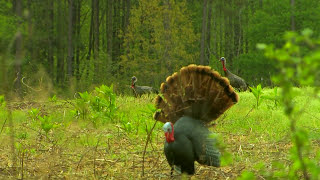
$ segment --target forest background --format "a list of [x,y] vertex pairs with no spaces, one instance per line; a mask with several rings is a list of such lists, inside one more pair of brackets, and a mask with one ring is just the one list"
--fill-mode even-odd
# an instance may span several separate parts
[[106,1],[98,0],[1,0],[0,8],[0,94],[4,94],[8,97],[20,97],[58,94],[62,96],[72,96],[76,92],[82,92],[102,84],[113,85],[116,93],[129,93],[130,78],[135,75],[138,79],[138,85],[146,85],[158,88],[160,84],[168,76],[182,67],[191,63],[209,65],[222,73],[222,66],[218,60],[222,56],[226,57],[228,69],[242,77],[251,85],[273,86],[271,78],[279,69],[275,63],[265,57],[262,51],[256,50],[257,43],[273,44],[278,48],[284,43],[283,34],[290,30],[299,32],[306,28],[312,29],[317,38],[320,33],[320,4],[318,0],[182,0],[110,0]]

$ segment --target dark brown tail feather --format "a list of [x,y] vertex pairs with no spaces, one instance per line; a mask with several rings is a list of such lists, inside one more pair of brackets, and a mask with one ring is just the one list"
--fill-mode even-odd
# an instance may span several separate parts
[[227,78],[221,77],[219,73],[213,70],[208,66],[189,65],[189,66],[181,68],[180,72],[179,72],[167,77],[166,82],[162,83],[160,89],[162,96],[158,95],[156,98],[156,107],[161,110],[154,114],[154,119],[165,123],[169,121],[174,123],[181,117],[185,115],[201,120],[207,123],[216,119],[240,99],[231,86]]

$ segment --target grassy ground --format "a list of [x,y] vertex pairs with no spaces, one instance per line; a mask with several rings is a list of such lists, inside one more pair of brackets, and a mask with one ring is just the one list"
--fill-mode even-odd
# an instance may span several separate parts
[[[12,178],[39,179],[47,179],[51,178],[64,179],[133,179],[139,178],[152,179],[170,179],[170,168],[166,161],[163,151],[164,136],[161,123],[157,123],[152,134],[152,139],[147,148],[143,165],[143,156],[147,135],[155,122],[152,118],[152,105],[154,96],[150,97],[146,96],[137,99],[132,97],[120,96],[116,98],[117,112],[113,118],[101,120],[94,114],[90,114],[83,118],[75,116],[75,100],[60,100],[24,102],[9,102],[6,109],[2,108],[0,112],[0,179]],[[289,122],[283,112],[281,104],[275,107],[273,101],[265,100],[258,109],[253,107],[255,103],[255,97],[249,92],[241,92],[240,101],[216,121],[217,125],[210,129],[219,134],[226,148],[226,154],[230,153],[232,161],[219,168],[204,166],[196,164],[196,174],[191,179],[235,179],[240,176],[243,171],[250,171],[257,172],[257,168],[261,162],[265,164],[267,168],[272,168],[273,162],[277,161],[286,166],[289,162],[288,152],[291,146],[290,139]],[[319,150],[320,122],[320,102],[311,98],[307,94],[312,91],[311,88],[296,89],[297,95],[295,99],[296,105],[304,108],[297,125],[308,130],[312,143],[313,150],[310,156],[314,155]],[[52,125],[51,129],[46,134],[44,124],[34,114],[48,120]],[[273,89],[263,89],[265,94],[271,94]],[[37,115],[35,108],[40,110]],[[264,179],[259,174],[257,178]],[[14,127],[12,132],[10,127]]]

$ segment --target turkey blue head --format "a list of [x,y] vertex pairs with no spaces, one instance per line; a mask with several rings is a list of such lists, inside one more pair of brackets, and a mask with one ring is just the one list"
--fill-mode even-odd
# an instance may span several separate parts
[[166,141],[169,143],[174,142],[174,128],[172,123],[170,122],[166,122],[163,127],[163,129],[165,133]]
[[223,70],[226,71],[227,71],[226,66],[225,68],[226,59],[224,57],[220,57],[222,58],[220,59],[223,66]]

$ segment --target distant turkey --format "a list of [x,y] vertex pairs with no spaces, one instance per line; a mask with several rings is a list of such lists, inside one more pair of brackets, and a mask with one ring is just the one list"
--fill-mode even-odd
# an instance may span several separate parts
[[182,68],[179,72],[167,77],[166,82],[161,84],[161,90],[162,96],[156,96],[156,107],[161,110],[154,113],[154,119],[165,123],[163,127],[165,134],[165,140],[164,151],[168,162],[171,167],[171,176],[174,168],[182,173],[195,174],[194,160],[201,164],[218,167],[220,166],[220,153],[217,147],[217,140],[211,136],[214,135],[208,129],[208,124],[217,118],[238,101],[238,96],[230,85],[228,79],[220,76],[218,72],[212,70],[207,66],[202,66],[190,65]]
[[142,95],[143,94],[147,94],[154,93],[158,94],[158,91],[155,89],[151,87],[147,86],[138,86],[134,84],[137,82],[137,78],[134,76],[130,79],[132,80],[131,87],[132,90],[136,98],[137,97],[139,96],[140,98]]
[[224,57],[220,57],[222,58],[220,59],[222,63],[224,72],[226,77],[229,79],[231,86],[241,91],[247,91],[245,90],[249,89],[249,87],[247,83],[246,84],[245,80],[238,76],[230,72],[226,67],[226,61]]

